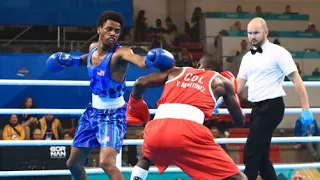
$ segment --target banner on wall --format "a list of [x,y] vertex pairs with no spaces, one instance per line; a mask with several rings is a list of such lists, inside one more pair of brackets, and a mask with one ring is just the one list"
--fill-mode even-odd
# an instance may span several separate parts
[[132,27],[133,23],[133,0],[63,0],[56,0],[52,1],[46,0],[1,0],[0,13],[1,17],[6,17],[4,18],[0,18],[0,24],[7,25],[39,25],[62,26],[96,26],[100,13],[104,11],[116,11],[121,13],[125,20],[125,27]]

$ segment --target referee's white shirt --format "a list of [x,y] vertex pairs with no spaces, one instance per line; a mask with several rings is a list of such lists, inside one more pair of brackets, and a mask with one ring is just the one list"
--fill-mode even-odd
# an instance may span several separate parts
[[285,96],[286,95],[283,89],[284,77],[295,71],[298,71],[294,61],[290,53],[284,48],[275,44],[266,41],[261,47],[263,51],[262,53],[257,52],[253,55],[250,51],[245,54],[242,59],[238,75],[237,77],[243,79],[247,80],[248,88],[248,100],[252,102],[258,102],[269,99],[273,99],[279,97]]

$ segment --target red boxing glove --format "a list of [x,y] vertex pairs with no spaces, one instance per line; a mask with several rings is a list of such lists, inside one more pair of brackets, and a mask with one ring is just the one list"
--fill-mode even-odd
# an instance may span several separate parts
[[137,100],[132,97],[132,95],[130,95],[128,104],[127,105],[126,116],[126,120],[127,124],[136,126],[140,126],[149,121],[150,117],[150,115],[148,107],[145,101],[141,98]]
[[234,75],[229,71],[224,71],[220,73],[221,75],[222,76],[226,78],[232,82],[234,87],[235,92],[238,103],[240,104],[240,101],[238,95],[237,96],[238,91],[238,87],[236,79]]

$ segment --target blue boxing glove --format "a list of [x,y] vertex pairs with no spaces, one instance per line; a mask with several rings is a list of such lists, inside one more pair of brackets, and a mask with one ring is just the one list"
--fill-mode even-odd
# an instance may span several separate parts
[[308,126],[311,124],[314,119],[313,116],[312,111],[311,113],[310,109],[306,109],[308,110],[303,110],[301,113],[301,121],[303,125]]
[[53,54],[47,59],[46,64],[46,66],[49,72],[56,73],[63,71],[65,68],[66,67],[75,67],[80,65],[81,63],[81,61],[80,56],[71,56],[70,54],[61,52],[58,52]]
[[148,53],[145,60],[145,63],[148,68],[152,68],[153,67],[158,69],[162,71],[162,70],[166,70],[172,68],[174,64],[174,56],[169,52],[161,48],[154,48],[156,49],[151,49]]

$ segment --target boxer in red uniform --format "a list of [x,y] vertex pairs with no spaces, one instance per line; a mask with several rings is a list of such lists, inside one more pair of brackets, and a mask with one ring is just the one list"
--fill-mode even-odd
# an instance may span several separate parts
[[[131,180],[142,180],[146,179],[150,163],[153,162],[157,167],[160,173],[164,172],[167,167],[172,164],[176,165],[194,180],[231,179],[243,180],[247,179],[234,162],[222,148],[213,141],[213,137],[209,129],[203,125],[204,121],[212,116],[216,101],[219,97],[223,97],[223,100],[233,120],[236,127],[243,127],[244,123],[244,115],[240,107],[233,83],[231,80],[230,73],[225,77],[214,71],[221,69],[221,66],[213,55],[206,55],[199,60],[198,69],[185,67],[181,68],[175,67],[169,70],[144,76],[137,79],[133,87],[127,109],[127,122],[130,124],[139,125],[148,122],[144,131],[144,142],[142,146],[143,156],[136,165],[131,175]],[[158,101],[158,106],[157,111],[153,120],[149,122],[149,109],[141,96],[147,87],[161,86],[165,84],[162,96]]]

